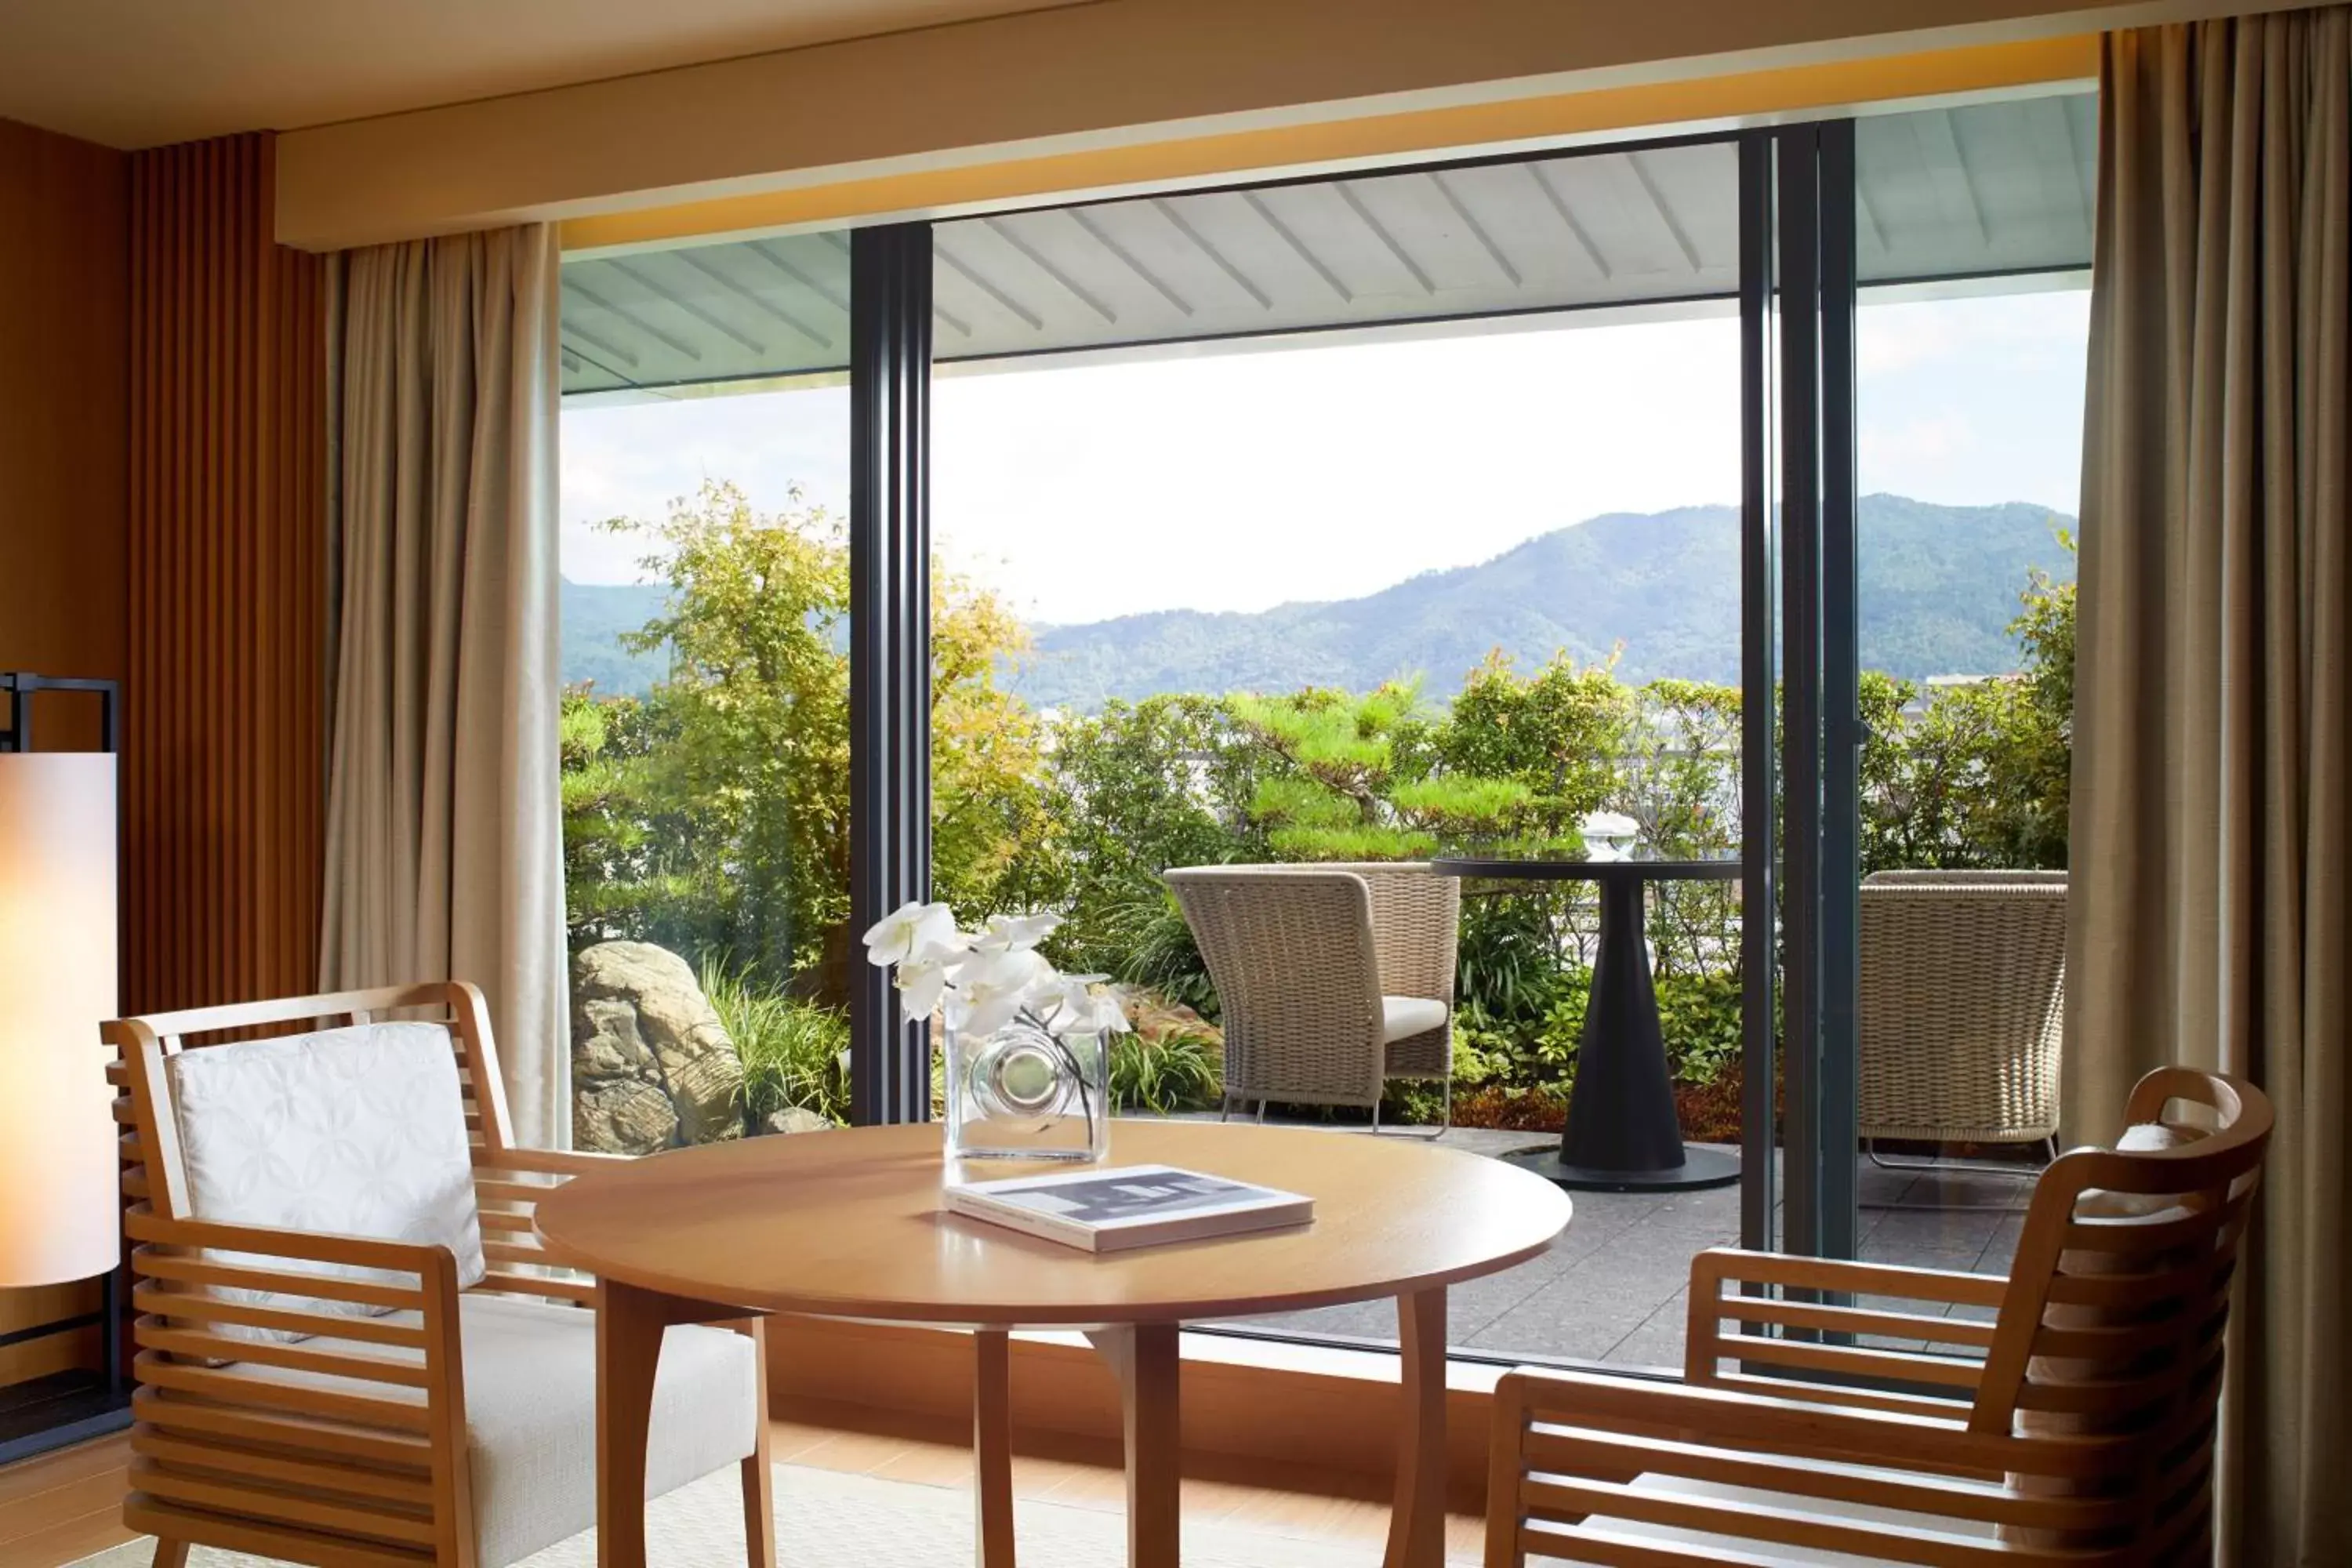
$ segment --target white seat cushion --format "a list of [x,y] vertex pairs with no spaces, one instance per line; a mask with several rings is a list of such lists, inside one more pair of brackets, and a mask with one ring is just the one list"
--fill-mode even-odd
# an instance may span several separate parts
[[[396,1021],[201,1047],[170,1057],[167,1070],[191,1218],[447,1247],[455,1258],[461,1289],[478,1282],[486,1273],[460,1083],[450,1033],[445,1025]],[[380,1309],[235,1288],[223,1293],[256,1303],[346,1315],[376,1315]],[[408,1283],[407,1277],[350,1266],[226,1254],[279,1270]],[[304,1337],[278,1330],[219,1324],[218,1333],[251,1341],[284,1342]]]
[[[459,1300],[467,1424],[478,1568],[501,1568],[593,1526],[595,1521],[594,1314],[587,1310],[476,1293]],[[753,1453],[756,1358],[751,1338],[719,1327],[674,1326],[667,1331],[656,1376],[646,1468],[646,1497],[657,1497]],[[244,1362],[228,1370],[232,1375],[423,1402],[423,1393]],[[415,1361],[420,1352],[320,1337],[308,1348]],[[390,1321],[417,1322],[420,1314],[404,1311]]]
[[1381,999],[1382,1016],[1381,1042],[1389,1044],[1441,1028],[1447,1021],[1448,1010],[1444,1003],[1428,998],[1384,995]]

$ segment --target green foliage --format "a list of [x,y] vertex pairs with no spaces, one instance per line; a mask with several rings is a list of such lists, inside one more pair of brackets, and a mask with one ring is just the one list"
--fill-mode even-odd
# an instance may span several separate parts
[[1055,732],[1045,786],[1053,801],[1066,886],[1059,899],[1038,900],[1062,910],[1066,922],[1048,942],[1049,954],[1069,970],[1111,973],[1213,1016],[1213,994],[1183,919],[1158,876],[1167,867],[1260,859],[1271,853],[1262,831],[1249,822],[1244,806],[1255,791],[1261,756],[1240,741],[1223,700],[1180,694],[1107,706],[1100,713],[1066,720]]
[[1716,970],[1658,976],[1656,989],[1662,1036],[1676,1081],[1709,1085],[1738,1064],[1742,1048],[1741,978],[1735,969]]
[[[1233,696],[1226,703],[1241,738],[1264,752],[1247,814],[1277,858],[1303,861],[1398,860],[1425,858],[1451,845],[1576,847],[1573,801],[1559,793],[1561,777],[1574,768],[1561,737],[1578,727],[1557,710],[1584,699],[1588,685],[1560,660],[1523,680],[1498,656],[1473,678],[1480,695],[1457,698],[1453,714],[1438,717],[1426,710],[1418,682],[1389,682],[1360,697],[1313,689],[1283,698]],[[1517,753],[1487,742],[1488,734],[1511,735],[1507,708],[1518,725]]]
[[1110,1097],[1114,1110],[1166,1115],[1208,1108],[1219,1102],[1222,1087],[1220,1055],[1214,1043],[1198,1035],[1172,1032],[1151,1041],[1131,1033],[1114,1037],[1109,1047]]
[[[1739,845],[1741,707],[1737,689],[1675,679],[1627,686],[1613,659],[1579,662],[1561,653],[1523,670],[1497,651],[1475,663],[1450,705],[1431,703],[1417,679],[1355,693],[1312,686],[1283,695],[1167,694],[1047,719],[1012,693],[1028,654],[1027,634],[1002,603],[940,571],[933,602],[933,888],[969,921],[1008,910],[1054,910],[1066,917],[1046,950],[1065,969],[1105,972],[1215,1019],[1216,995],[1162,869],[1229,861],[1398,859],[1471,844],[1576,850],[1580,818],[1599,807],[1634,817],[1645,843],[1673,856],[1734,852]],[[641,698],[572,689],[562,705],[562,803],[572,942],[637,937],[691,955],[745,1057],[747,1119],[795,1104],[839,1117],[847,967],[847,563],[839,526],[796,494],[773,516],[714,484],[655,524],[613,522],[648,540],[654,615],[627,647],[669,672]],[[2073,583],[2034,570],[2010,627],[2026,664],[2015,677],[1925,685],[1874,671],[1863,677],[1864,867],[2064,864],[2074,639]],[[1596,920],[1591,888],[1473,883],[1465,889],[1457,979],[1457,1084],[1552,1091],[1573,1077]],[[1661,884],[1650,922],[1662,1021],[1678,1079],[1709,1085],[1738,1062],[1740,926],[1737,883]],[[1205,1102],[1216,1089],[1214,1046],[1183,1036],[1114,1050],[1120,1103],[1161,1110]]]
[[[1168,1000],[1188,1006],[1213,1022],[1219,1016],[1218,1000],[1189,925],[1171,891],[1156,880],[1132,888],[1108,908],[1094,934],[1095,945],[1082,949],[1071,964],[1080,972],[1109,973],[1125,984],[1147,987]],[[1085,966],[1097,959],[1106,966],[1097,972]]]
[[765,1118],[779,1110],[796,1107],[817,1112],[838,1125],[847,1123],[848,1088],[842,1064],[849,1045],[849,1020],[842,1012],[793,996],[705,958],[698,981],[736,1047],[744,1071],[740,1100],[748,1129],[755,1131]]
[[1549,893],[1506,891],[1497,896],[1466,895],[1457,951],[1456,994],[1458,1013],[1475,1029],[1496,1029],[1522,1026],[1542,1017],[1557,1000],[1566,974],[1561,955],[1562,935],[1556,915],[1558,898]]
[[[2075,619],[2075,585],[2036,569],[2019,597],[2020,612],[2011,625],[2028,656],[2021,674],[1921,691],[1911,684],[1874,673],[1864,676],[1864,715],[1869,732],[1863,757],[1864,800],[1862,845],[1865,870],[1916,867],[2064,868],[2068,843]],[[2071,553],[2074,541],[2062,531],[2057,542]]]
[[[564,707],[564,796],[572,939],[575,945],[618,936],[645,939],[840,1005],[848,976],[848,562],[840,524],[793,489],[782,512],[760,514],[734,486],[709,482],[657,523],[614,518],[602,526],[647,542],[643,565],[665,585],[659,614],[621,641],[632,655],[667,654],[668,676],[642,700],[569,692]],[[933,574],[933,878],[941,896],[984,909],[1003,908],[1057,884],[1056,845],[1044,771],[1042,726],[1034,714],[998,687],[998,668],[1026,647],[1024,630],[1000,602],[942,570]]]

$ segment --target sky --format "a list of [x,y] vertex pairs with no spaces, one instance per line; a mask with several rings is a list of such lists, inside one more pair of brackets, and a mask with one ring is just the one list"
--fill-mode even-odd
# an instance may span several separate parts
[[[1168,608],[1255,612],[1286,601],[1358,597],[1419,573],[1483,562],[1535,535],[1605,514],[1738,500],[1738,321],[1728,317],[1348,343],[1303,337],[1274,349],[1088,365],[1024,361],[1021,370],[940,375],[933,386],[933,531],[948,565],[995,588],[1032,622],[1056,625]],[[1861,487],[1950,505],[2027,501],[2069,514],[2076,510],[2088,293],[2079,290],[1864,306],[1856,327]],[[783,509],[796,483],[808,501],[846,515],[848,427],[845,387],[566,409],[562,427],[562,570],[576,582],[634,582],[641,546],[592,526],[609,517],[656,518],[708,478],[732,480],[761,511]]]

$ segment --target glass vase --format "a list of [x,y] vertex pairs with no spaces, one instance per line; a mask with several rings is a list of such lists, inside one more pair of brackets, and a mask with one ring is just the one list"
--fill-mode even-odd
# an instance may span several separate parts
[[1108,1045],[1101,1032],[1056,1035],[1026,1016],[988,1035],[974,1037],[950,1026],[946,1030],[944,1102],[947,1154],[950,1159],[1012,1159],[1098,1163],[1108,1152]]

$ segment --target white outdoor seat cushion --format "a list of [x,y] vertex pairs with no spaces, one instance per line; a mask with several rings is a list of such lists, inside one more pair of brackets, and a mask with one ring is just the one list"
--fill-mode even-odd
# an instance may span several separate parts
[[[446,1025],[393,1021],[180,1051],[167,1062],[173,1114],[186,1177],[188,1218],[443,1246],[455,1256],[460,1288],[478,1283],[486,1274],[462,1096],[451,1037]],[[226,1258],[278,1269],[408,1284],[410,1277],[349,1266],[223,1252]],[[380,1315],[380,1308],[232,1288],[222,1293],[256,1304],[350,1316]],[[223,1324],[215,1331],[247,1341],[282,1342],[305,1337],[283,1331]]]
[[1448,1008],[1444,1002],[1428,998],[1384,995],[1381,999],[1382,1016],[1381,1042],[1389,1044],[1444,1026],[1448,1017]]
[[[476,1293],[459,1300],[472,1500],[477,1521],[478,1568],[503,1568],[595,1524],[595,1320],[593,1310]],[[646,1469],[646,1497],[652,1499],[751,1455],[754,1449],[756,1357],[751,1338],[726,1329],[676,1325],[667,1331],[656,1376]],[[423,1403],[423,1393],[247,1362],[228,1369],[230,1374]],[[418,1361],[417,1351],[320,1337],[309,1342],[311,1349]],[[388,1321],[415,1323],[420,1314],[403,1311]]]

